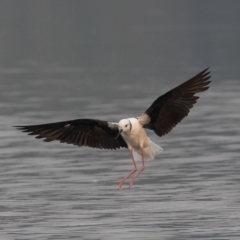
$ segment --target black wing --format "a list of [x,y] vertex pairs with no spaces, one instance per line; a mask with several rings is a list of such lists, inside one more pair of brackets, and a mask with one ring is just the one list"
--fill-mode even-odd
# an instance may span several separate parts
[[79,146],[87,146],[95,148],[114,149],[118,148],[123,147],[127,148],[127,144],[123,139],[121,135],[116,139],[116,137],[118,134],[118,125],[116,124],[105,121],[90,119],[77,119],[79,120],[74,120],[52,123],[48,124],[25,126],[16,126],[16,128],[25,132],[29,132],[29,135],[37,135],[36,139],[37,138],[44,138],[44,141],[49,142],[54,140],[58,140],[63,143],[73,144]]
[[187,116],[190,110],[197,101],[199,97],[195,96],[196,93],[204,91],[210,87],[206,86],[212,81],[208,81],[210,78],[209,73],[207,68],[189,80],[185,82],[177,87],[173,89],[156,99],[150,107],[139,118],[139,122],[145,127],[154,130],[158,136],[162,136],[170,132],[183,118]]

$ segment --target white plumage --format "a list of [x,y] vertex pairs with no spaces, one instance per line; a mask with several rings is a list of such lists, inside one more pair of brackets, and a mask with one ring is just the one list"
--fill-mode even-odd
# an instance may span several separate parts
[[121,133],[121,135],[126,142],[130,151],[132,150],[136,152],[137,154],[141,156],[142,152],[145,161],[152,160],[156,155],[161,153],[163,150],[160,146],[151,141],[142,125],[140,124],[138,119],[134,118],[130,118],[126,119],[123,119],[119,121],[119,130]]

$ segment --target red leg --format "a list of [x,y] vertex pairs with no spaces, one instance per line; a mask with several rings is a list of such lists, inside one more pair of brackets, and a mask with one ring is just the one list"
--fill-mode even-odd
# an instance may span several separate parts
[[132,178],[130,182],[129,187],[133,187],[132,186],[137,176],[143,171],[144,171],[145,167],[144,159],[143,154],[143,150],[141,149],[142,164],[142,166],[139,172]]
[[134,169],[121,180],[120,181],[118,186],[118,190],[120,190],[123,184],[127,178],[137,171],[137,168],[135,160],[133,154],[132,150],[130,150],[132,160],[134,168]]

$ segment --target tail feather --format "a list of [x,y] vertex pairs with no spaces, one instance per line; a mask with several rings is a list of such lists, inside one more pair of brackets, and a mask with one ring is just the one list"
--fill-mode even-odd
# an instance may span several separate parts
[[145,157],[145,159],[146,161],[154,159],[155,156],[159,154],[163,151],[163,147],[162,149],[161,147],[150,140],[150,150],[151,148],[150,154]]
[[[149,147],[143,149],[144,155],[144,160],[147,161],[152,160],[154,159],[156,155],[160,154],[163,150],[163,148],[162,148],[158,145],[153,142],[149,139]],[[135,159],[141,161],[141,152],[139,151],[133,150],[133,154]]]

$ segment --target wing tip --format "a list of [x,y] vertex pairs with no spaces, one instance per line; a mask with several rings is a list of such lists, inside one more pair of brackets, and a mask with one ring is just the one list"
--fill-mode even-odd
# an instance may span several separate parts
[[[212,72],[209,70],[211,68],[209,67],[205,68],[201,73],[200,71],[200,74],[204,73],[208,74]],[[210,71],[208,72],[207,73],[208,70]]]
[[11,127],[18,129],[16,130],[24,131],[28,131],[28,130],[27,126],[13,126]]
[[212,77],[209,75],[211,72],[209,69],[211,68],[209,67],[208,67],[199,73],[194,77],[192,78],[196,78],[201,77],[204,81],[206,78],[206,80]]

